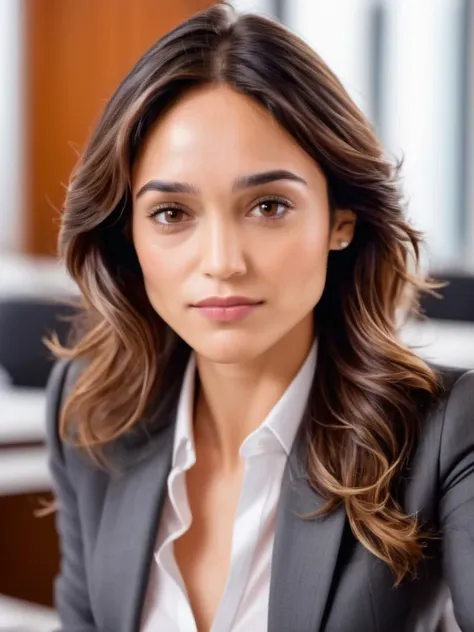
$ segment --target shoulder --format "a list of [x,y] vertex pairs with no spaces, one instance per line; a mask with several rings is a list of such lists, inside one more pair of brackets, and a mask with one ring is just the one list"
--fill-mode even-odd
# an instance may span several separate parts
[[[109,441],[91,449],[78,439],[83,421],[72,412],[72,417],[68,417],[65,438],[61,430],[61,413],[68,397],[78,380],[88,367],[88,360],[81,358],[72,360],[58,360],[53,367],[47,387],[46,437],[50,463],[59,462],[65,467],[75,473],[84,471],[103,474],[114,475],[124,472],[146,457],[155,444],[163,439],[164,430],[174,427],[179,394],[184,372],[179,376],[180,380],[172,383],[168,380],[159,395],[153,399],[139,420]],[[95,409],[100,408],[100,421],[108,407],[99,402]],[[167,373],[174,377],[173,371]]]
[[441,386],[441,393],[437,402],[438,413],[441,413],[441,418],[443,433],[451,428],[455,432],[465,431],[473,425],[470,422],[471,417],[474,413],[474,370],[466,369],[449,368],[436,366],[432,366],[438,376]]
[[441,392],[434,404],[426,413],[422,423],[420,436],[412,463],[414,478],[412,482],[415,488],[429,488],[439,497],[464,465],[468,463],[474,466],[474,370],[456,369],[434,366],[430,367],[437,373],[441,386]]
[[474,370],[437,368],[443,388],[443,392],[440,403],[441,425],[439,461],[440,474],[446,476],[459,459],[470,451],[474,454]]
[[403,505],[408,513],[421,513],[422,520],[429,521],[435,518],[440,499],[462,465],[463,455],[470,454],[474,463],[474,371],[455,369],[430,365],[438,377],[441,387],[441,391],[430,407],[423,409],[419,436],[413,451],[400,479],[403,491]]
[[61,441],[59,435],[59,422],[62,408],[68,394],[71,390],[84,368],[84,364],[79,361],[75,361],[67,359],[61,359],[56,361],[50,374],[46,390],[46,436],[49,450],[62,452]]

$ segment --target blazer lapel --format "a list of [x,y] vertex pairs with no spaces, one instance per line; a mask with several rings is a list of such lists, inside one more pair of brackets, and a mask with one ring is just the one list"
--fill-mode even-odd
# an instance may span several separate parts
[[344,507],[338,509],[330,515],[310,520],[298,517],[313,512],[323,505],[323,499],[309,487],[305,473],[304,462],[304,450],[301,438],[296,438],[284,474],[277,518],[272,564],[269,606],[268,628],[269,632],[287,632],[291,630],[300,630],[315,632],[320,630],[337,558],[346,517]]
[[124,472],[111,478],[107,491],[95,550],[93,566],[93,600],[97,605],[96,609],[100,616],[100,629],[118,632],[135,632],[139,629],[141,612],[147,587],[147,581],[156,538],[159,517],[165,496],[167,478],[171,465],[174,423],[170,423],[151,439],[140,451],[141,459]]

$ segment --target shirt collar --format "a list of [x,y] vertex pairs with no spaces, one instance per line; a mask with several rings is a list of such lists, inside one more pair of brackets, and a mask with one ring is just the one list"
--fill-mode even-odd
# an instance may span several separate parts
[[[256,435],[260,434],[263,429],[268,429],[275,436],[288,456],[289,455],[306,407],[316,367],[317,357],[317,341],[315,341],[302,366],[288,387],[262,423],[252,434],[247,437],[242,445],[251,443]],[[186,453],[195,456],[194,448],[193,415],[195,388],[196,364],[194,355],[192,352],[187,365],[182,385],[178,404],[173,453],[173,467],[177,465],[183,465]]]
[[172,463],[173,467],[183,463],[183,454],[185,451],[194,452],[193,413],[195,393],[195,388],[196,366],[194,353],[191,353],[186,369],[180,393],[177,411]]

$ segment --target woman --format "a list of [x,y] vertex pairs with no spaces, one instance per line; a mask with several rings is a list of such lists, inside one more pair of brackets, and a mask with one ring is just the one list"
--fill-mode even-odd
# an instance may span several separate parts
[[471,581],[474,565],[474,375],[431,368],[397,341],[397,310],[407,297],[430,286],[412,273],[418,260],[419,236],[404,220],[395,168],[387,163],[369,125],[330,70],[309,47],[277,23],[255,15],[235,16],[231,8],[222,4],[199,14],[169,33],[144,55],[112,97],[72,178],[61,223],[60,251],[82,294],[85,307],[80,332],[73,347],[55,350],[61,358],[50,379],[48,433],[63,565],[56,586],[56,600],[64,631],[175,631],[366,632],[435,631],[441,618],[449,586],[462,630],[474,630]]

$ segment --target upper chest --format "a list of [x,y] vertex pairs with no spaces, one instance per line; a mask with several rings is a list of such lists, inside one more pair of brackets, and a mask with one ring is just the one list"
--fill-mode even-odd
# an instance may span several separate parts
[[241,462],[236,470],[229,472],[223,472],[201,458],[191,469],[185,472],[171,472],[168,483],[168,500],[162,521],[169,523],[168,531],[178,529],[182,534],[174,543],[174,551],[179,565],[184,575],[189,567],[202,568],[203,573],[227,568],[229,561],[234,527],[238,514],[238,507],[245,476],[245,464]]
[[245,533],[246,540],[253,541],[261,537],[262,523],[267,523],[276,513],[287,455],[274,437],[263,434],[251,446],[251,450],[246,454],[240,454],[238,460],[230,467],[226,467],[218,456],[206,450],[197,442],[195,454],[172,468],[167,481],[167,493],[170,501],[165,512],[164,521],[169,523],[171,529],[178,529],[184,533],[175,544],[175,551],[185,559],[205,564],[215,558],[229,562],[233,540]]
[[[257,459],[239,462],[239,467],[232,471],[223,471],[210,459],[198,459],[194,467],[184,473],[171,472],[169,479],[169,498],[163,514],[163,528],[169,537],[174,538],[174,555],[198,628],[208,631],[214,620],[218,623],[221,610],[228,618],[233,611],[238,619],[237,601],[248,601],[247,591],[258,596],[263,602],[268,601],[272,547],[281,479],[285,463],[284,456],[266,455]],[[166,582],[166,569],[161,568],[162,578]]]

